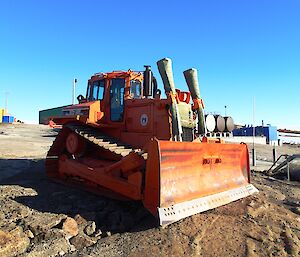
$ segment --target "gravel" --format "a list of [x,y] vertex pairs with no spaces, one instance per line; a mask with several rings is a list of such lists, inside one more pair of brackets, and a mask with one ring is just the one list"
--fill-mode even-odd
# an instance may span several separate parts
[[[15,124],[0,126],[0,256],[189,256],[296,256],[300,254],[300,187],[298,182],[287,182],[269,178],[262,172],[252,172],[252,183],[259,189],[260,193],[212,210],[186,218],[165,228],[158,227],[156,221],[143,207],[140,202],[128,202],[113,200],[49,181],[45,176],[44,158],[57,132],[46,126],[36,125]],[[257,153],[260,158],[270,159],[269,146],[260,146]],[[299,148],[294,146],[285,146],[278,151],[290,153],[299,153]]]

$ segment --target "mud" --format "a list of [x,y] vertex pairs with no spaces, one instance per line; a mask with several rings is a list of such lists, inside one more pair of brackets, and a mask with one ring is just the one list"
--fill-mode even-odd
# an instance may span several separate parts
[[[185,256],[296,256],[300,254],[300,183],[283,181],[270,178],[259,172],[252,172],[252,183],[260,190],[259,194],[238,201],[185,219],[164,228],[158,227],[155,219],[137,202],[128,202],[113,200],[49,181],[45,176],[44,165],[44,158],[55,136],[56,132],[46,126],[17,124],[0,127],[0,256]],[[266,146],[258,148],[258,157],[268,160],[272,155],[271,148]],[[299,153],[300,148],[293,146],[284,146],[279,150],[285,153]]]

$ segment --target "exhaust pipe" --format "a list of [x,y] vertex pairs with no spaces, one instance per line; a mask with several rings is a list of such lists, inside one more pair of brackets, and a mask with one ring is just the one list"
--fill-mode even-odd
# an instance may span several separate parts
[[144,79],[143,80],[143,96],[145,96],[147,98],[153,94],[153,74],[151,70],[151,66],[147,65],[144,65],[145,69],[145,70],[143,74]]
[[193,100],[195,102],[193,103],[198,102],[197,106],[198,124],[198,133],[201,135],[205,135],[206,133],[205,123],[204,119],[204,115],[202,106],[200,103],[201,98],[200,95],[200,90],[198,82],[198,78],[197,71],[194,67],[183,72],[187,84]]
[[172,116],[172,136],[173,140],[182,141],[182,132],[183,134],[181,123],[180,115],[175,96],[176,96],[175,84],[174,83],[172,68],[172,63],[171,59],[167,58],[165,58],[158,61],[157,64],[158,69],[163,82],[164,88],[166,95],[170,95],[172,100],[172,103],[170,109]]

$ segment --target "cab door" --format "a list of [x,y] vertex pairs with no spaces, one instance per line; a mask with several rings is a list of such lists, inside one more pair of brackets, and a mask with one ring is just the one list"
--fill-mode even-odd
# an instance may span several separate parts
[[114,78],[111,80],[110,93],[110,120],[114,122],[122,122],[124,117],[124,102],[125,82],[125,78]]

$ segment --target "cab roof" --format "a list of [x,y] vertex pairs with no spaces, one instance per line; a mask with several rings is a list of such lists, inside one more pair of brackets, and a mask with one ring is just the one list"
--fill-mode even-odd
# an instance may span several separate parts
[[91,78],[89,81],[93,81],[101,79],[110,78],[108,79],[119,78],[125,78],[130,77],[130,79],[138,79],[142,80],[143,76],[143,73],[141,72],[133,71],[129,69],[128,71],[124,71],[122,70],[120,71],[104,72],[95,73]]

